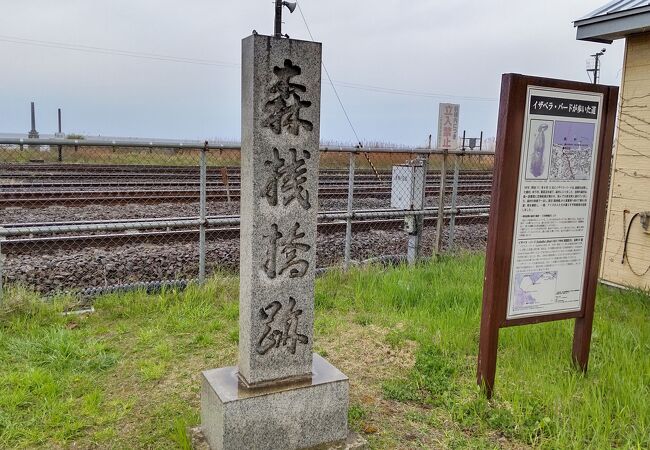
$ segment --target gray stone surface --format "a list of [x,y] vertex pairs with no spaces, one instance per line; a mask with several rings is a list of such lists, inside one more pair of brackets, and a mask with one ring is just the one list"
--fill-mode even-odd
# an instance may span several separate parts
[[[362,436],[357,433],[350,432],[345,440],[320,445],[306,449],[307,450],[366,450],[369,448],[367,440]],[[200,426],[186,429],[189,437],[190,435],[191,443],[191,448],[194,450],[210,450],[210,447]]]
[[349,385],[347,377],[321,357],[313,353],[314,291],[318,187],[321,69],[321,44],[255,35],[243,40],[242,71],[242,114],[239,366],[203,372],[201,399],[202,432],[211,449],[281,450],[302,449],[325,445],[339,446],[322,448],[346,448]]
[[239,373],[245,385],[261,385],[283,379],[309,378],[312,365],[312,355],[318,178],[321,74],[321,44],[259,35],[253,35],[243,40],[242,67],[242,106],[240,307]]
[[238,384],[237,367],[209,370],[202,373],[201,411],[202,432],[212,450],[288,450],[310,448],[364,448],[360,447],[347,447],[348,378],[319,355],[313,354],[313,378],[308,382],[282,385],[259,389],[245,389]]
[[346,440],[332,443],[324,444],[309,448],[308,450],[365,450],[369,448],[367,440],[360,435],[356,433],[350,432]]

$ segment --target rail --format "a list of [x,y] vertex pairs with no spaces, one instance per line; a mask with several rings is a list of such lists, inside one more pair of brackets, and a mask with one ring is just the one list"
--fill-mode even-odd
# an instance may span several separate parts
[[[64,234],[76,232],[100,232],[138,230],[147,230],[165,228],[186,228],[200,225],[202,221],[197,217],[193,218],[174,220],[133,221],[118,222],[76,223],[53,223],[43,226],[24,226],[20,224],[0,227],[0,237],[10,237],[31,235],[54,234]],[[438,207],[416,210],[372,210],[345,212],[324,212],[317,214],[320,221],[346,220],[362,220],[400,218],[406,216],[438,216]],[[449,207],[444,208],[444,215],[473,214],[489,213],[489,205],[476,206],[458,207],[453,209]],[[206,217],[206,224],[212,226],[240,226],[240,216],[233,217]]]
[[[51,138],[0,138],[0,145],[36,146],[93,147],[134,148],[188,149],[195,150],[226,150],[241,151],[240,145],[234,144],[223,144],[207,141],[182,141],[148,140],[100,139],[73,139]],[[336,146],[320,145],[320,152],[363,153],[393,153],[433,155],[495,155],[492,151],[437,149],[417,147],[371,147],[349,146]]]

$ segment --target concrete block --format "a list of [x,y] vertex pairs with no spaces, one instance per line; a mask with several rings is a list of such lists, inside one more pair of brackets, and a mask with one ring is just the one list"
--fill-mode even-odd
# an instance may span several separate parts
[[313,354],[313,377],[309,381],[252,389],[243,388],[240,384],[236,366],[204,371],[202,375],[201,410],[202,432],[212,450],[288,450],[311,448],[326,445],[320,448],[346,448],[344,444],[348,438],[347,419],[349,396],[348,378],[341,372],[319,355]]

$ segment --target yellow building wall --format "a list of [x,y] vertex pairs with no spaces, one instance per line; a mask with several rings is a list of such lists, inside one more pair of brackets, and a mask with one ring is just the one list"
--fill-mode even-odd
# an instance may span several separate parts
[[601,280],[621,285],[650,291],[650,234],[645,234],[638,217],[632,223],[628,239],[627,260],[622,263],[625,235],[632,218],[637,212],[650,211],[650,32],[628,37],[626,41],[625,58],[615,146],[605,240],[601,268]]

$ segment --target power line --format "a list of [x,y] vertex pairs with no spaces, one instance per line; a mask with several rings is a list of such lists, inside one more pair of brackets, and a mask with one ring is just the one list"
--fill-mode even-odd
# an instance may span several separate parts
[[[61,49],[98,54],[129,57],[139,59],[189,64],[227,68],[240,68],[240,64],[216,60],[183,57],[177,56],[124,50],[102,47],[42,40],[37,40],[5,35],[0,35],[0,42],[4,42],[41,47]],[[482,102],[497,102],[496,98],[473,96],[464,96],[449,94],[410,90],[343,81],[333,81],[325,65],[323,63],[323,68],[348,121],[351,122],[335,86],[352,89],[378,93],[426,98],[443,98]],[[314,40],[313,36],[300,6],[298,8],[311,39]]]
[[[335,85],[323,61],[321,61],[324,70],[340,106],[355,137],[357,142],[361,145],[361,141],[355,128],[347,112],[339,95]],[[303,12],[299,2],[297,2],[297,6],[299,11],[307,30],[310,37],[313,42],[314,38],[312,34]]]
[[61,42],[37,40],[4,35],[0,35],[0,41],[42,47],[63,49],[91,53],[120,56],[124,56],[142,59],[182,63],[211,66],[239,68],[241,65],[222,61],[194,58],[190,58],[150,53],[138,52],[108,48],[75,44],[70,44]]
[[[361,140],[358,135],[342,102],[335,85],[323,61],[321,61],[322,66],[326,74],[332,88],[344,114],[351,129],[358,143],[359,148],[363,147]],[[381,182],[382,180],[377,169],[371,160],[367,152],[364,152],[363,154],[366,160],[372,169],[374,173],[376,178]],[[296,2],[297,6],[312,42],[314,39],[300,5],[298,2]]]
[[430,98],[453,98],[461,100],[474,101],[494,102],[498,100],[497,98],[469,96],[463,96],[429,92],[421,91],[415,91],[400,89],[377,86],[358,83],[354,83],[342,81],[335,81],[340,86],[348,88],[364,90],[375,92],[411,96]]

